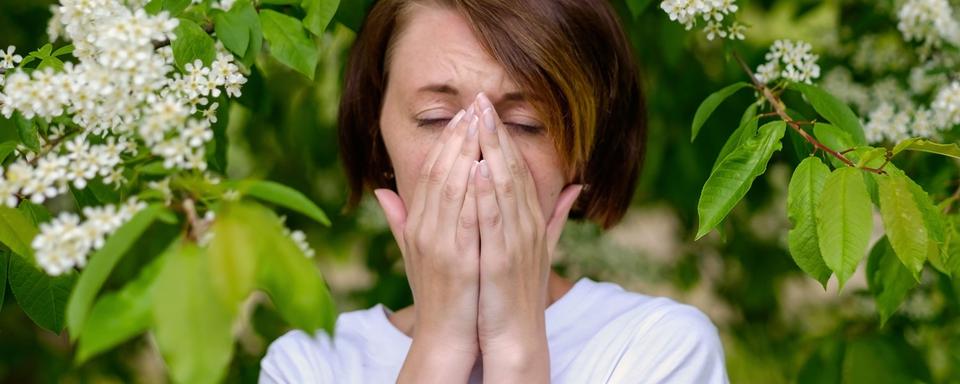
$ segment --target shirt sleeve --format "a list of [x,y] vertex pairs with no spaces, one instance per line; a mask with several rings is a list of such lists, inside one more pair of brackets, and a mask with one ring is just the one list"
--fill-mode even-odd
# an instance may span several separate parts
[[333,351],[329,336],[324,331],[318,331],[315,338],[302,331],[294,330],[280,337],[269,346],[266,355],[261,361],[261,369],[258,382],[262,384],[326,383],[334,383],[337,376],[335,369],[338,357]]
[[623,350],[619,360],[612,372],[608,382],[613,383],[690,383],[725,384],[729,382],[725,368],[724,353],[716,328],[706,315],[694,307],[671,302],[653,314],[648,314],[642,319],[630,322],[632,329],[624,329],[626,334],[632,335],[630,340]]

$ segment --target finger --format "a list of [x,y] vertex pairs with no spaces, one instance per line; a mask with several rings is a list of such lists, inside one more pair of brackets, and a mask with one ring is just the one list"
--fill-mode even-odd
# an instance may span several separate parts
[[522,190],[509,170],[503,150],[502,144],[497,135],[497,131],[502,130],[502,125],[498,125],[495,120],[491,121],[492,116],[489,109],[483,112],[484,125],[479,134],[479,140],[485,166],[496,195],[496,199],[500,207],[499,211],[505,222],[504,227],[506,231],[513,233],[518,229],[519,206],[520,202],[518,195]]
[[[470,125],[476,126],[477,117],[466,115],[454,129],[451,137],[445,145],[429,173],[425,196],[426,204],[423,209],[423,217],[435,220],[440,217],[439,209],[450,209],[454,206],[459,209],[466,186],[465,182],[461,185],[448,185],[447,180],[451,172],[461,156],[463,145],[467,138]],[[468,167],[474,160],[470,159],[465,162]],[[437,220],[434,224],[441,224]],[[440,227],[441,230],[449,228]]]
[[402,201],[398,195],[393,191],[389,189],[381,189],[373,190],[379,204],[385,215],[391,231],[402,251],[404,248],[404,239],[403,235],[406,218],[406,210]]
[[574,184],[568,186],[560,193],[553,212],[547,224],[546,233],[548,249],[548,254],[553,255],[558,241],[562,233],[563,228],[569,216],[570,211],[583,189],[583,185],[579,184]]
[[421,168],[417,183],[414,192],[413,200],[409,209],[409,215],[412,217],[421,217],[423,208],[426,203],[426,192],[429,179],[430,171],[448,142],[453,135],[454,128],[459,125],[466,113],[466,111],[461,110],[449,123],[445,128],[426,156]]
[[480,242],[485,254],[494,255],[501,254],[504,249],[503,217],[498,199],[494,181],[491,177],[491,172],[489,166],[490,162],[485,159],[479,162],[474,179],[477,210],[477,219],[479,227]]
[[541,215],[535,185],[525,161],[509,130],[505,126],[499,116],[489,99],[485,94],[481,93],[477,96],[478,102],[478,107],[480,111],[485,111],[489,109],[491,116],[486,118],[485,124],[489,124],[496,127],[495,131],[500,142],[507,166],[515,179],[515,184],[519,187],[518,191],[522,192],[519,200],[539,215]]
[[474,162],[469,171],[466,193],[462,207],[459,211],[459,218],[457,234],[457,242],[463,250],[479,250],[480,242],[479,231],[479,227],[477,215],[477,204],[475,182],[475,176],[479,162]]
[[444,184],[440,192],[440,219],[442,224],[441,229],[455,229],[458,218],[463,207],[471,173],[479,159],[480,150],[476,133],[479,127],[479,120],[474,118],[468,127],[464,141]]

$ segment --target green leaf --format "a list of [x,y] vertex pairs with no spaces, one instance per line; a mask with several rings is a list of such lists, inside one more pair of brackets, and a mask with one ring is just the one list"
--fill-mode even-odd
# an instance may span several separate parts
[[256,271],[261,253],[266,253],[271,251],[264,246],[259,226],[250,223],[260,223],[270,218],[244,205],[234,204],[225,204],[217,213],[217,218],[213,228],[214,236],[208,249],[208,268],[219,272],[210,277],[212,285],[223,305],[228,306],[238,305],[253,290]]
[[11,290],[20,306],[30,319],[39,326],[55,333],[59,334],[64,326],[64,310],[71,288],[76,280],[76,274],[71,272],[56,277],[48,275],[37,266],[20,257],[10,257],[8,278]]
[[949,271],[948,275],[956,276],[960,276],[960,217],[955,215],[947,217],[946,223],[944,245],[942,253],[942,266],[944,270]]
[[159,204],[154,204],[147,207],[136,214],[108,238],[103,247],[90,257],[88,263],[80,277],[76,287],[70,298],[67,309],[67,321],[68,327],[71,332],[71,338],[75,340],[80,334],[85,322],[91,305],[94,299],[113,269],[130,248],[166,208]]
[[339,6],[340,0],[303,0],[301,6],[306,10],[306,14],[303,20],[304,27],[315,35],[321,36],[332,19],[336,12]]
[[691,142],[696,138],[702,126],[719,105],[725,100],[740,89],[752,87],[749,83],[739,82],[730,85],[708,96],[701,104],[698,108],[695,114],[692,126],[691,135]]
[[837,276],[841,288],[853,273],[866,251],[873,226],[871,205],[861,170],[849,167],[843,167],[834,171],[827,177],[822,194],[817,206],[817,232],[820,250],[826,264]]
[[278,311],[285,320],[295,327],[310,332],[322,328],[332,335],[336,317],[336,308],[322,276],[312,260],[306,257],[293,240],[285,233],[280,221],[272,212],[256,204],[242,203],[247,207],[243,215],[248,215],[256,223],[257,235],[261,242],[260,264],[256,269],[256,287],[266,292],[271,298]]
[[18,135],[22,144],[34,152],[40,152],[40,142],[36,125],[32,119],[27,119],[18,112],[15,112],[13,117],[18,129]]
[[834,125],[838,127],[849,134],[853,140],[855,145],[866,145],[867,143],[860,121],[850,108],[842,101],[827,92],[816,86],[802,83],[792,83],[790,87],[802,93],[818,113]]
[[63,61],[54,56],[50,56],[41,60],[40,64],[37,67],[38,70],[42,70],[49,67],[58,72],[64,70],[64,65]]
[[923,354],[918,351],[899,336],[871,334],[864,337],[852,340],[847,345],[842,369],[843,377],[843,383],[858,384],[862,383],[878,384],[928,383],[933,382],[922,358]]
[[741,119],[740,125],[728,138],[718,155],[711,169],[711,173],[715,170],[722,160],[741,144],[747,138],[754,136],[758,128],[759,119],[756,115],[757,106],[754,104],[746,110]]
[[14,253],[20,256],[30,264],[34,264],[34,254],[31,246],[31,242],[38,232],[37,228],[23,213],[16,209],[8,207],[4,204],[0,204],[0,243],[4,244]]
[[227,308],[222,305],[214,293],[209,277],[220,271],[210,271],[207,267],[204,251],[195,244],[183,240],[173,245],[157,278],[154,290],[161,293],[153,297],[153,317],[156,340],[174,381],[181,383],[216,383],[222,380],[233,353],[232,324],[237,308]]
[[820,123],[814,123],[814,135],[821,143],[834,150],[839,152],[855,148],[856,146],[855,142],[851,135],[835,126],[830,124]]
[[215,58],[216,54],[215,41],[196,23],[188,19],[180,18],[179,23],[174,32],[176,37],[171,44],[176,65],[181,71],[185,71],[186,64],[199,60],[206,66],[210,65]]
[[285,5],[293,5],[298,4],[299,0],[263,0],[260,2],[264,4]]
[[52,56],[60,56],[72,53],[73,52],[75,48],[73,44],[68,44],[59,48],[52,53]]
[[296,190],[278,183],[264,180],[257,180],[242,182],[239,187],[239,192],[245,195],[254,197],[301,213],[326,226],[330,226],[331,224],[326,214],[306,196]]
[[48,210],[43,205],[35,204],[28,200],[20,201],[20,205],[16,208],[37,228],[40,224],[51,220],[51,216]]
[[231,10],[236,10],[243,18],[242,22],[249,27],[250,39],[247,50],[242,57],[242,63],[248,67],[252,66],[256,58],[262,50],[263,36],[260,20],[258,14],[252,5],[248,2],[237,2]]
[[854,158],[856,159],[857,167],[863,167],[878,168],[883,165],[887,151],[886,148],[876,148],[868,146],[863,146],[861,147],[857,147],[852,153]]
[[891,169],[887,175],[875,176],[879,189],[880,210],[887,236],[892,247],[905,267],[912,272],[914,277],[919,281],[919,274],[923,267],[928,251],[928,235],[922,213],[915,200],[906,180],[907,176],[901,172]]
[[251,9],[249,0],[236,1],[229,11],[214,15],[214,25],[217,38],[222,42],[224,46],[238,57],[243,57],[249,45],[251,34],[245,12]]
[[794,260],[802,270],[822,284],[825,289],[828,280],[832,272],[825,263],[819,249],[819,240],[817,235],[816,210],[826,179],[830,175],[830,170],[818,157],[810,156],[803,160],[795,170],[789,184],[787,202],[788,217],[794,226],[788,233],[788,240],[789,250]]
[[707,180],[702,190],[698,206],[700,225],[696,238],[701,238],[722,221],[732,209],[747,192],[751,186],[754,179],[765,172],[767,163],[774,152],[782,147],[780,141],[785,132],[785,123],[781,121],[775,121],[763,125],[759,130],[758,134],[750,137],[723,159]]
[[79,333],[79,339],[76,357],[76,363],[81,364],[90,358],[123,342],[147,330],[152,323],[152,313],[154,289],[154,283],[165,259],[161,256],[156,258],[141,270],[137,278],[131,281],[118,291],[109,293],[102,296],[91,309],[88,319]]
[[16,148],[18,142],[13,140],[0,143],[0,165],[4,162]]
[[867,263],[867,276],[869,289],[875,298],[882,326],[898,308],[906,297],[910,290],[914,288],[917,284],[912,272],[905,267],[898,258],[887,237],[883,237],[874,246],[870,253]]
[[797,379],[797,384],[841,384],[842,367],[845,347],[843,338],[838,336],[824,338],[818,345],[816,350],[807,360],[804,364],[799,373]]
[[946,144],[938,143],[923,139],[917,138],[910,138],[898,143],[893,150],[893,156],[905,150],[918,151],[926,152],[960,159],[960,146],[956,143]]
[[627,0],[626,2],[629,9],[633,17],[635,18],[639,17],[648,6],[651,2],[651,0]]
[[272,10],[264,9],[259,14],[264,37],[270,44],[270,53],[280,62],[294,69],[313,80],[318,59],[318,51],[313,41],[309,38],[298,20],[290,16],[282,14]]

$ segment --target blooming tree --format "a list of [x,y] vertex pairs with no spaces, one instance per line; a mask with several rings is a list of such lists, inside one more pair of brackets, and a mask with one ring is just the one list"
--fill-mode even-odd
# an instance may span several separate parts
[[[305,330],[332,329],[335,310],[323,279],[308,257],[314,256],[303,232],[289,230],[265,203],[297,212],[329,226],[327,216],[304,195],[280,184],[257,180],[226,180],[226,126],[232,101],[241,95],[248,74],[264,48],[276,60],[312,79],[318,52],[312,36],[322,34],[337,7],[338,1],[314,0],[297,1],[298,9],[270,5],[290,2],[235,0],[64,0],[53,6],[48,32],[52,43],[23,56],[12,46],[0,51],[0,116],[16,123],[17,140],[0,143],[0,259],[11,271],[3,274],[24,311],[39,325],[59,333],[65,326],[78,346],[78,361],[83,361],[145,331],[153,334],[176,382],[215,382],[221,380],[233,348],[232,324],[241,320],[240,307],[254,289],[267,292],[286,321]],[[118,291],[100,294],[105,281],[122,259],[136,257],[143,267],[138,276]],[[137,250],[148,239],[157,252]],[[305,14],[300,20],[282,11]]]
[[[773,155],[787,144],[797,157],[787,191],[786,213],[793,226],[786,237],[787,247],[797,266],[825,287],[834,275],[842,290],[865,257],[868,286],[882,327],[911,294],[953,297],[953,284],[936,282],[939,275],[947,282],[960,276],[960,214],[954,206],[960,195],[956,180],[960,146],[957,142],[960,119],[960,31],[953,7],[947,0],[907,0],[896,2],[888,29],[894,29],[905,49],[882,57],[873,37],[853,36],[862,47],[849,62],[868,69],[881,80],[869,85],[858,83],[841,56],[823,78],[814,46],[802,41],[776,40],[765,55],[766,61],[753,70],[738,52],[735,42],[726,41],[728,52],[747,80],[725,87],[706,98],[693,116],[692,135],[694,139],[719,104],[739,90],[751,89],[757,100],[748,106],[725,143],[702,190],[698,203],[699,225],[697,240],[718,228],[748,191],[756,178],[765,173]],[[736,17],[737,7],[732,2],[663,0],[660,8],[689,30],[701,17],[708,40],[719,34],[711,24],[720,9],[722,20]],[[952,178],[953,192],[943,196],[929,193],[927,188],[942,189],[926,178],[914,180],[909,173],[915,172],[918,156],[938,156],[940,176]],[[820,372],[814,382],[856,382],[836,344],[825,343],[807,366],[820,367],[826,360],[839,361],[836,378]],[[875,215],[883,227],[874,229]],[[887,60],[862,59],[865,55]],[[920,324],[913,331],[924,332]]]

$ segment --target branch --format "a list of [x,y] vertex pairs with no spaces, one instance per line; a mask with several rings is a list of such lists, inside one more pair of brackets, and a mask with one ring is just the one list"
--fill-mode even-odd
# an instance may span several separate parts
[[[734,50],[733,54],[737,62],[750,78],[753,85],[773,107],[776,115],[791,127],[802,137],[817,149],[821,150],[830,155],[836,158],[848,166],[858,168],[853,162],[842,154],[826,146],[817,140],[800,127],[801,122],[797,122],[787,114],[785,105],[780,98],[776,95],[764,84],[759,81],[755,76],[753,72],[738,53]],[[858,167],[866,171],[878,174],[886,174],[882,169],[865,167]]]

